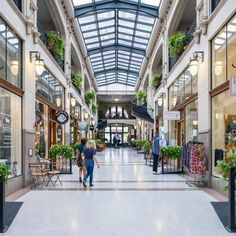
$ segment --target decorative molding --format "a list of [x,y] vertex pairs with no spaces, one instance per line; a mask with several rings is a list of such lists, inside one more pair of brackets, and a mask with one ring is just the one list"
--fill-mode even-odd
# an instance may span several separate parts
[[208,20],[209,19],[205,18],[201,20],[203,21],[200,22],[200,25],[202,32],[203,35],[206,35],[207,33]]
[[36,30],[34,29],[32,30],[34,42],[36,44],[38,44],[39,38],[41,34]]
[[201,28],[200,28],[196,29],[196,30],[193,34],[195,41],[196,44],[199,44],[200,43],[200,39],[201,33],[202,32]]
[[30,35],[32,33],[34,24],[30,19],[26,19],[26,31],[27,35]]

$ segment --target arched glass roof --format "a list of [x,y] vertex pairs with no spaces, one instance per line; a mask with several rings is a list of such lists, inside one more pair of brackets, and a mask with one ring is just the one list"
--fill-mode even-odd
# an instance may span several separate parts
[[138,77],[143,60],[146,54],[146,50],[155,20],[158,16],[158,7],[160,0],[73,0],[75,8],[75,16],[77,17],[84,39],[87,48],[87,52],[93,68],[94,73],[98,86],[101,87],[113,84],[120,84],[134,87]]

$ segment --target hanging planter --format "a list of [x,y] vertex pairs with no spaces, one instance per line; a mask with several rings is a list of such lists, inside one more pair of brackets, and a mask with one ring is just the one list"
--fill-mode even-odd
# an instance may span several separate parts
[[84,96],[85,98],[86,103],[89,105],[91,102],[91,100],[95,98],[95,94],[92,90],[92,92],[88,91],[89,92],[86,92]]
[[82,87],[82,83],[83,79],[81,75],[80,74],[76,74],[72,76],[72,80],[74,85],[75,85],[75,87],[80,89]]
[[64,39],[59,36],[59,35],[49,32],[47,34],[47,47],[56,60],[63,61],[64,59],[64,54],[65,48],[64,43]]
[[189,43],[189,41],[188,37],[184,34],[180,33],[177,33],[173,35],[169,38],[168,46],[169,44],[169,54],[171,58],[174,58],[180,56],[186,48]]
[[4,219],[5,213],[4,215],[5,205],[5,183],[7,183],[9,174],[9,169],[7,164],[1,163],[0,164],[0,233],[2,233],[6,231],[7,230],[7,226],[4,225]]
[[151,83],[151,87],[155,89],[156,89],[160,86],[161,82],[161,78],[162,80],[161,75],[157,74],[154,74],[152,77]]
[[145,99],[147,96],[147,92],[145,91],[140,90],[140,91],[135,94],[135,95],[137,99],[138,104],[143,104]]
[[98,108],[99,107],[95,104],[92,104],[92,112],[95,113],[96,113],[96,112]]

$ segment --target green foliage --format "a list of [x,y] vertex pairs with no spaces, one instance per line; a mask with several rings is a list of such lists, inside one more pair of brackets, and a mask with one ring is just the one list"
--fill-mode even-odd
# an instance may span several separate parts
[[91,101],[95,96],[95,93],[93,91],[89,92],[91,91],[87,91],[84,96],[87,104],[89,105]]
[[136,139],[135,138],[132,142],[133,145],[136,146],[137,146],[137,144],[138,140]]
[[3,183],[7,183],[9,174],[10,174],[8,165],[4,163],[0,163],[0,183],[5,182]]
[[161,82],[161,75],[157,74],[154,74],[152,77],[151,83],[151,87],[154,88],[158,88]]
[[143,146],[145,152],[148,153],[149,153],[152,145],[149,141],[145,141],[144,145]]
[[56,145],[52,145],[49,150],[50,157],[54,160],[55,160],[57,156],[62,156],[63,158],[68,159],[72,158],[74,151],[73,152],[73,147],[70,146],[72,145],[66,144],[54,144]]
[[137,139],[137,144],[136,145],[140,147],[144,147],[143,146],[145,142],[144,140]]
[[168,46],[169,44],[169,53],[170,57],[173,57],[180,56],[185,49],[189,42],[189,41],[188,37],[184,34],[181,33],[177,33],[173,35],[169,38]]
[[103,138],[101,139],[103,143],[109,142],[108,141],[108,139],[107,138]]
[[135,94],[136,98],[139,99],[146,98],[147,96],[147,92],[145,91],[140,90],[140,91]]
[[49,32],[47,34],[47,46],[49,50],[53,55],[55,58],[56,59],[63,60],[64,58],[65,45],[64,44],[64,39],[59,36],[59,35]]
[[98,107],[96,104],[92,104],[92,112],[95,113],[97,112],[95,111],[99,108]]
[[221,174],[224,179],[227,179],[229,176],[229,170],[231,167],[235,167],[236,169],[236,154],[233,153],[228,155],[227,156],[225,160],[217,161],[217,169],[220,174]]
[[101,144],[103,143],[101,139],[96,139],[95,141],[96,145]]
[[182,148],[181,146],[164,146],[166,147],[161,147],[161,155],[164,157],[168,157],[170,159],[177,159],[181,158]]
[[82,83],[83,79],[81,75],[79,74],[74,74],[76,75],[72,76],[72,79],[74,84],[77,88],[81,88],[82,87]]

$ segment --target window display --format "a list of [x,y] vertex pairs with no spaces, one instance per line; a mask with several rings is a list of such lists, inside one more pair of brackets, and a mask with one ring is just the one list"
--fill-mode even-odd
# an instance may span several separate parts
[[0,160],[8,163],[10,172],[10,177],[18,176],[22,174],[22,141],[21,106],[21,98],[2,88],[0,88],[0,95],[1,93],[0,102]]
[[219,174],[215,168],[218,160],[222,160],[232,153],[236,153],[236,113],[235,109],[236,103],[236,98],[229,95],[229,90],[226,91],[212,98],[212,160],[212,172],[214,176],[219,176]]

